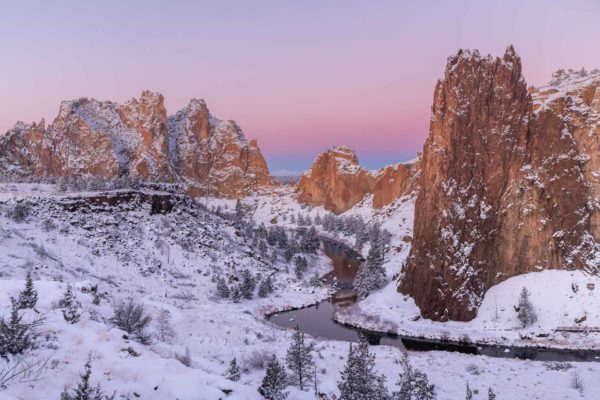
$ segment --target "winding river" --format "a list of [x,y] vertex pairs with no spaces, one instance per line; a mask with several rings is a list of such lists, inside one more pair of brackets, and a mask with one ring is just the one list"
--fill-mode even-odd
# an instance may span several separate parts
[[451,342],[439,340],[410,337],[366,330],[352,326],[337,323],[333,318],[333,314],[338,307],[345,307],[358,300],[352,290],[352,282],[361,261],[361,256],[348,246],[326,238],[322,239],[325,254],[333,261],[333,270],[324,277],[324,282],[337,290],[334,295],[323,301],[304,308],[294,309],[273,314],[267,317],[269,321],[281,327],[290,328],[298,325],[300,330],[315,337],[344,341],[358,341],[359,334],[364,335],[372,345],[386,345],[399,347],[411,351],[445,351],[494,357],[523,359],[539,361],[557,361],[561,362],[576,361],[600,361],[600,351],[594,350],[581,350],[555,349],[532,347],[519,347],[492,345],[485,345]]

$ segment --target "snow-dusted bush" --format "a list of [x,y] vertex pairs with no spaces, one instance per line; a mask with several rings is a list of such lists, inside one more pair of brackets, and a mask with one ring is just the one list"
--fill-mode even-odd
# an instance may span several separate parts
[[149,325],[152,319],[150,315],[146,313],[144,306],[141,304],[137,304],[131,299],[127,301],[118,301],[113,306],[113,315],[110,320],[110,322],[119,328],[134,336],[134,339],[143,344],[148,344],[150,340],[150,335],[145,332],[146,327]]

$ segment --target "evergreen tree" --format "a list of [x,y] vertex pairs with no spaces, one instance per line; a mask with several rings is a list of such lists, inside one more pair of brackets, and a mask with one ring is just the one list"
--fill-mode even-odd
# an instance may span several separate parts
[[228,287],[224,278],[220,277],[217,282],[217,291],[218,295],[222,298],[229,298],[230,294],[230,292],[229,287]]
[[368,351],[368,344],[362,339],[356,348],[350,343],[347,362],[341,374],[341,381],[337,383],[340,391],[340,400],[387,400],[390,398],[385,385],[385,376],[376,374],[374,370],[375,362],[375,356]]
[[467,381],[466,391],[466,395],[465,400],[472,400],[473,398],[473,393],[469,386],[468,382]]
[[6,322],[4,318],[0,318],[0,356],[4,356],[7,354],[20,354],[31,347],[33,344],[34,337],[31,326],[22,321],[22,317],[19,313],[19,304],[15,299],[11,297],[11,308],[10,319]]
[[241,299],[242,295],[241,292],[240,287],[241,286],[237,285],[232,289],[231,293],[231,297],[234,303],[239,303]]
[[299,256],[297,256],[295,260],[295,273],[298,279],[301,279],[304,273],[307,269],[308,267],[308,263],[305,257]]
[[175,336],[175,332],[172,327],[170,321],[170,312],[166,309],[162,309],[159,314],[156,324],[156,328],[158,339],[164,342],[167,342]]
[[240,289],[243,297],[247,299],[252,299],[256,285],[256,282],[250,271],[247,269],[242,270],[242,281]]
[[531,325],[537,320],[537,316],[534,309],[532,304],[529,299],[529,292],[526,287],[523,287],[520,296],[518,307],[518,318],[521,323],[523,328]]
[[301,390],[304,390],[304,384],[312,380],[311,372],[314,367],[314,363],[312,357],[312,352],[314,348],[314,344],[305,344],[305,340],[304,333],[300,331],[298,325],[297,325],[294,332],[292,344],[290,346],[287,352],[286,361],[288,368],[293,372]]
[[95,386],[91,386],[90,379],[92,371],[91,366],[91,354],[88,358],[84,367],[84,372],[80,376],[81,379],[76,388],[70,394],[65,387],[65,389],[61,394],[61,400],[115,400],[115,394],[108,396],[103,393],[99,384]]
[[495,400],[496,398],[496,396],[491,387],[489,387],[488,390],[488,400]]
[[80,319],[80,314],[79,310],[80,308],[80,304],[72,291],[71,285],[69,284],[66,289],[66,291],[62,298],[60,303],[63,308],[62,312],[65,320],[70,323],[73,324],[77,323]]
[[297,253],[298,246],[296,242],[292,240],[289,240],[287,246],[284,251],[284,258],[286,262],[290,262],[295,254]]
[[385,271],[383,267],[384,257],[384,248],[379,231],[377,228],[372,235],[371,247],[370,248],[366,259],[359,267],[359,269],[353,283],[355,288],[358,293],[359,297],[363,298],[367,296],[372,292],[381,288],[387,283],[387,279]]
[[434,400],[437,398],[434,385],[429,383],[427,375],[421,371],[412,367],[409,362],[407,354],[404,354],[403,358],[401,359],[400,364],[402,367],[402,371],[396,384],[400,389],[392,394],[392,400]]
[[271,293],[274,291],[272,280],[270,276],[267,276],[261,283],[259,286],[259,290],[258,293],[259,297],[265,298],[266,297]]
[[19,308],[23,309],[34,308],[37,302],[38,298],[38,294],[36,289],[35,289],[33,284],[31,272],[28,272],[27,274],[25,286],[24,290],[20,292],[18,302]]
[[244,217],[244,212],[242,204],[240,200],[241,199],[237,199],[235,206],[235,220],[238,222],[242,221]]
[[266,373],[258,390],[259,393],[267,400],[283,400],[287,397],[287,393],[284,390],[286,386],[287,377],[285,370],[278,361],[277,357],[273,354],[268,363],[266,369]]
[[314,224],[316,225],[320,225],[322,224],[322,220],[320,214],[317,214],[314,220]]
[[311,227],[305,234],[300,245],[302,251],[308,253],[316,253],[320,246],[320,240],[314,226]]
[[237,364],[236,358],[234,357],[230,363],[229,368],[228,367],[226,378],[236,382],[240,380],[241,376],[240,370]]

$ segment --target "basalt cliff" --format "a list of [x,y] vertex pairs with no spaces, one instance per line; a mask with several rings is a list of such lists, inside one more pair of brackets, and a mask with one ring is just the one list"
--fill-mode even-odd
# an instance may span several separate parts
[[185,108],[168,117],[161,94],[144,91],[139,99],[133,99],[122,104],[107,101],[103,102],[87,98],[62,102],[58,115],[47,128],[43,120],[39,123],[25,124],[20,122],[0,138],[0,174],[16,176],[57,177],[83,176],[109,179],[126,178],[149,181],[174,182],[183,184],[192,195],[214,194],[237,197],[275,185],[256,141],[247,141],[242,131],[234,121],[222,121],[211,115],[204,101],[193,99]]
[[501,58],[483,57],[476,51],[462,51],[448,60],[444,78],[436,84],[429,133],[421,159],[418,196],[416,202],[412,248],[401,277],[399,291],[413,297],[425,317],[437,320],[469,320],[475,317],[484,294],[490,287],[512,276],[545,269],[576,269],[595,272],[600,264],[600,71],[557,72],[549,85],[541,88],[528,88],[521,73],[521,60],[511,46]]

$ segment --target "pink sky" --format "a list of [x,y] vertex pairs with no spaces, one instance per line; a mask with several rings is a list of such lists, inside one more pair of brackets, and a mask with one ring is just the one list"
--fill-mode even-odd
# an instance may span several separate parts
[[511,42],[523,59],[525,76],[529,84],[544,84],[557,68],[599,68],[600,6],[593,1],[436,1],[367,1],[289,2],[283,1],[171,2],[71,1],[40,2],[0,0],[0,132],[9,129],[17,120],[32,121],[45,117],[49,122],[56,115],[60,101],[84,96],[121,102],[147,89],[164,93],[168,113],[173,113],[193,97],[203,97],[216,117],[237,120],[249,138],[257,138],[272,170],[301,170],[307,167],[317,153],[332,145],[345,144],[353,147],[368,168],[413,158],[427,135],[430,105],[436,80],[441,78],[447,57],[461,48],[478,48],[483,53],[501,54]]

